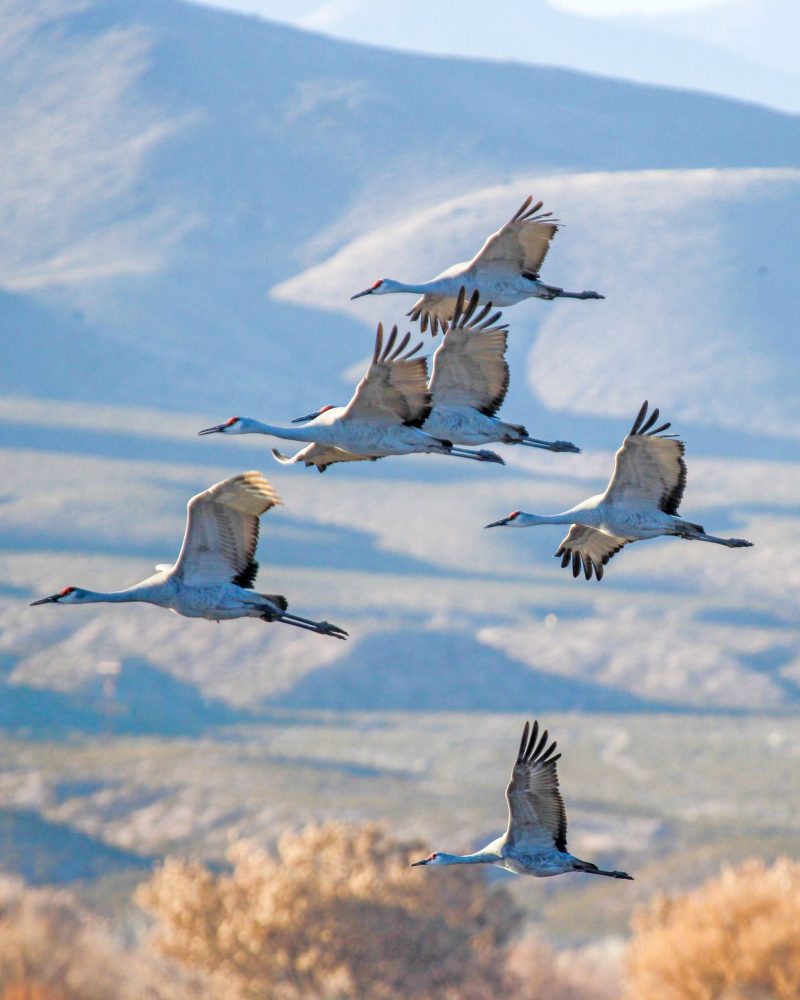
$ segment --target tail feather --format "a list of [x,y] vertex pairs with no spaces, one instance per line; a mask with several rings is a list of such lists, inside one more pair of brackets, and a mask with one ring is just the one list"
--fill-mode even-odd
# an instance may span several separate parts
[[705,534],[705,530],[703,526],[697,523],[687,521],[683,520],[679,520],[678,523],[679,527],[690,531],[697,532],[701,534]]
[[573,870],[593,874],[619,879],[633,880],[633,876],[621,871],[614,871],[602,870],[597,866],[590,862],[580,861],[576,861],[573,865]]
[[261,594],[261,596],[277,607],[282,611],[286,611],[288,608],[288,601],[285,596],[281,595],[267,594]]

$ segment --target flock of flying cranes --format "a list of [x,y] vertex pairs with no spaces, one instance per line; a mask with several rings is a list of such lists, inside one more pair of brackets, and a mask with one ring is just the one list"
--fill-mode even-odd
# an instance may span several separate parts
[[[328,405],[283,427],[240,416],[200,431],[200,435],[257,433],[307,444],[291,458],[273,448],[273,455],[282,464],[302,463],[323,472],[332,464],[416,453],[431,453],[504,465],[499,454],[474,447],[495,442],[577,454],[581,450],[569,441],[544,441],[530,436],[524,425],[506,422],[497,416],[508,390],[510,373],[506,357],[508,330],[495,306],[510,306],[528,297],[604,299],[595,291],[572,292],[541,282],[539,272],[559,223],[529,196],[509,221],[489,237],[472,260],[454,265],[429,281],[413,284],[383,278],[353,297],[409,292],[421,295],[408,314],[422,330],[444,335],[434,354],[430,378],[421,342],[409,349],[410,333],[399,339],[396,325],[386,337],[379,323],[371,363],[346,407]],[[32,605],[147,602],[187,617],[218,621],[246,617],[282,623],[342,640],[349,634],[334,624],[293,615],[283,595],[257,593],[253,589],[259,566],[255,558],[261,515],[282,502],[262,473],[249,470],[218,483],[189,499],[183,542],[175,564],[157,565],[155,574],[124,590],[104,593],[71,586]],[[748,540],[717,537],[677,514],[687,480],[683,445],[645,401],[616,455],[613,474],[606,490],[557,515],[539,515],[516,511],[484,527],[562,524],[570,527],[556,554],[575,576],[602,579],[605,565],[626,543],[665,535],[735,547],[751,546]],[[535,721],[531,730],[526,722],[519,751],[506,792],[509,817],[506,833],[481,851],[466,855],[434,853],[413,865],[493,864],[519,874],[549,876],[572,870],[630,880],[625,872],[605,871],[566,852],[566,813],[557,780],[555,747]]]

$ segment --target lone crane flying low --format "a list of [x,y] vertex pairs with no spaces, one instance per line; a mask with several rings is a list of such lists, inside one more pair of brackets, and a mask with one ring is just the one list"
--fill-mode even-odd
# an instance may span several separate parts
[[541,282],[539,273],[552,240],[559,228],[558,221],[551,218],[552,212],[540,213],[543,201],[532,204],[533,198],[529,195],[511,219],[489,237],[472,260],[452,265],[431,280],[415,283],[407,283],[387,278],[380,279],[350,298],[395,293],[421,293],[408,315],[414,320],[419,319],[422,333],[430,326],[432,335],[436,335],[440,325],[445,331],[452,316],[459,289],[463,286],[469,296],[477,290],[482,301],[490,301],[500,307],[510,306],[530,297],[552,300],[556,298],[603,299],[603,295],[593,291],[572,292]]
[[186,527],[182,547],[174,565],[159,565],[154,575],[124,590],[103,593],[70,586],[53,595],[32,602],[32,606],[50,603],[61,604],[118,603],[144,602],[168,609],[182,616],[217,621],[251,617],[267,622],[275,621],[340,639],[348,637],[346,631],[325,621],[317,622],[288,613],[288,601],[281,595],[258,593],[252,590],[258,570],[255,554],[258,541],[260,516],[282,500],[259,471],[248,471],[220,482],[191,498],[188,503]]
[[567,852],[567,821],[564,803],[559,788],[556,764],[561,755],[554,753],[557,745],[554,740],[548,747],[548,733],[546,729],[540,736],[538,722],[534,721],[532,729],[525,723],[519,750],[506,791],[509,815],[507,828],[504,834],[479,851],[464,856],[435,852],[416,862],[412,866],[439,866],[463,864],[491,864],[519,875],[547,877],[569,872],[581,872],[632,881],[632,876],[622,871],[604,870],[590,862],[582,860]]
[[645,401],[615,457],[614,471],[606,490],[559,514],[539,515],[517,511],[486,526],[525,527],[546,524],[569,524],[570,529],[556,553],[563,568],[571,564],[573,576],[578,577],[582,567],[587,581],[594,574],[598,580],[602,579],[604,566],[626,544],[663,535],[718,544],[733,548],[753,546],[751,542],[736,538],[723,538],[707,534],[701,525],[684,519],[677,514],[686,484],[685,445],[674,436],[662,433],[672,425],[668,422],[655,427],[660,415],[657,408],[647,417],[649,402]]

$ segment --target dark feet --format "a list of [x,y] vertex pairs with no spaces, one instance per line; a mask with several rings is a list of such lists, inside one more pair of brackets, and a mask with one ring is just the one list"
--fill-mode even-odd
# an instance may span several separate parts
[[325,621],[318,623],[318,631],[322,634],[329,635],[336,638],[344,640],[348,637],[348,633],[339,627]]
[[550,445],[550,450],[561,453],[581,453],[581,449],[570,442],[564,441],[555,441]]

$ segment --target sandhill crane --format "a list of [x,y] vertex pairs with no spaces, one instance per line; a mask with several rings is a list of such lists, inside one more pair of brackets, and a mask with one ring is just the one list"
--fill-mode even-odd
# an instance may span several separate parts
[[[379,323],[372,362],[346,407],[327,405],[294,423],[305,422],[303,426],[285,427],[268,424],[249,418],[233,417],[224,423],[199,431],[201,435],[216,433],[234,434],[261,433],[285,439],[313,442],[317,449],[304,449],[290,459],[278,453],[275,457],[284,462],[304,461],[307,465],[314,464],[321,470],[334,462],[416,453],[434,453],[503,464],[503,460],[492,451],[474,451],[454,447],[452,442],[432,436],[420,429],[432,406],[427,384],[427,365],[424,358],[413,358],[422,345],[406,350],[410,337],[408,333],[397,343],[397,326],[393,327],[384,344],[383,326]],[[331,452],[333,448],[349,454],[349,458]]]
[[[331,465],[344,462],[365,461],[378,461],[378,456],[361,455],[352,453],[339,448],[312,443],[291,456],[286,455],[276,448],[271,449],[273,457],[281,464],[288,465],[301,463],[308,467],[315,466],[321,474]],[[305,418],[300,418],[297,422],[305,422]]]
[[255,554],[259,533],[259,517],[282,500],[259,471],[247,471],[218,483],[189,499],[184,539],[175,565],[158,565],[156,574],[125,590],[105,593],[70,586],[51,596],[32,602],[32,606],[49,603],[72,604],[145,602],[168,609],[182,616],[216,621],[253,617],[269,622],[276,621],[344,640],[348,633],[333,624],[309,620],[289,613],[286,598],[281,595],[257,593],[252,589],[258,569]]
[[464,286],[468,295],[477,290],[483,301],[491,301],[497,306],[510,306],[530,297],[551,300],[558,297],[582,299],[604,299],[603,295],[593,291],[572,292],[540,282],[539,271],[548,251],[550,242],[558,230],[558,221],[551,218],[552,212],[540,213],[543,202],[532,203],[532,196],[528,196],[515,214],[498,231],[491,235],[471,260],[453,265],[432,279],[424,282],[408,284],[385,277],[350,298],[354,299],[371,294],[408,293],[422,293],[408,314],[413,320],[420,319],[423,333],[430,324],[432,336],[437,334],[439,324],[445,331],[451,318],[459,288]]
[[602,579],[604,565],[627,543],[665,535],[720,544],[730,547],[750,547],[752,543],[743,539],[719,537],[707,534],[702,526],[679,517],[678,511],[686,483],[686,467],[683,457],[685,445],[674,436],[661,433],[671,426],[669,422],[654,428],[660,414],[657,408],[647,418],[648,402],[645,401],[615,457],[614,471],[606,491],[590,498],[562,513],[554,515],[536,515],[517,511],[484,527],[506,526],[521,527],[544,524],[568,524],[572,526],[554,556],[561,557],[562,568],[571,564],[573,576],[577,577],[582,567],[587,581],[594,574],[598,580]]
[[504,400],[509,386],[510,374],[505,355],[507,344],[507,325],[496,325],[502,314],[498,311],[491,315],[491,302],[476,313],[479,297],[475,291],[465,309],[465,290],[462,286],[458,294],[451,323],[434,355],[429,387],[433,400],[433,408],[422,428],[427,432],[462,445],[478,445],[498,441],[508,444],[517,444],[559,452],[580,452],[573,443],[562,441],[549,442],[529,437],[525,426],[501,421],[496,415]]
[[574,871],[620,879],[633,880],[626,872],[603,870],[568,853],[566,840],[567,826],[565,807],[559,788],[556,764],[561,755],[554,753],[557,744],[554,740],[548,747],[548,734],[546,730],[539,737],[539,725],[535,720],[532,729],[525,723],[518,754],[506,792],[509,815],[507,831],[480,851],[465,856],[435,852],[411,865],[492,864],[517,874],[546,877]]

